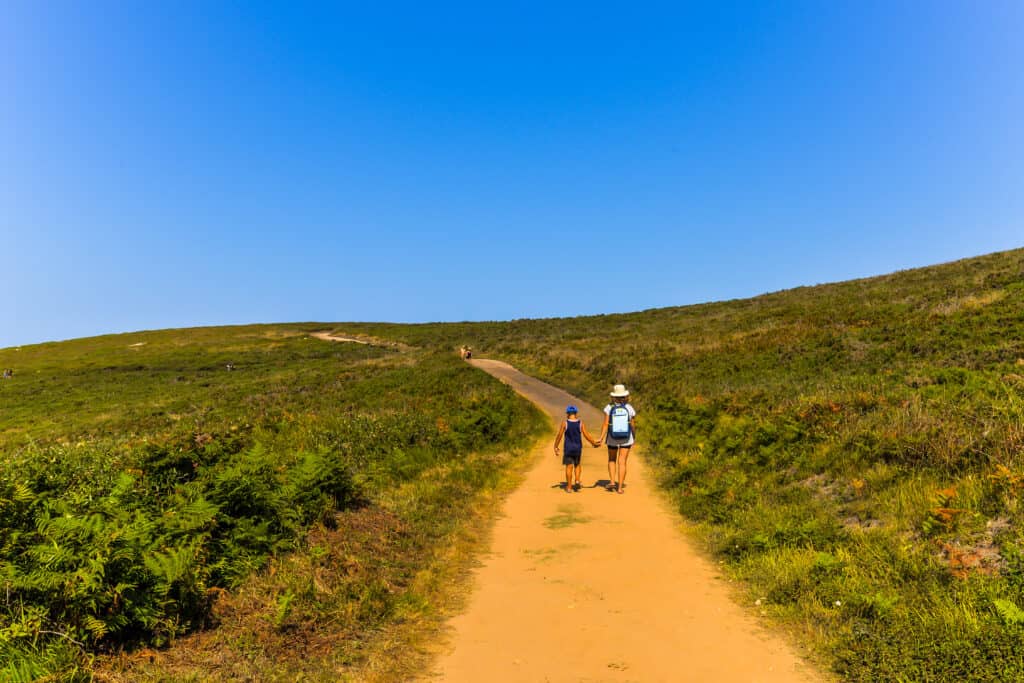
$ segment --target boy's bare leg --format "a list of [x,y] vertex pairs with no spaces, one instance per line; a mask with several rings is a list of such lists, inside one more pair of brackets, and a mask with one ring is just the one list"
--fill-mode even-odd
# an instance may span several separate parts
[[573,464],[568,464],[570,465],[566,465],[566,469],[565,473],[566,477],[566,484],[565,489],[567,493],[572,493],[572,484]]
[[627,470],[627,465],[628,457],[632,447],[620,447],[617,460],[618,472],[618,493],[623,493],[624,486]]
[[575,476],[575,484],[577,487],[581,487],[581,469],[582,471],[581,465],[577,465],[574,470]]

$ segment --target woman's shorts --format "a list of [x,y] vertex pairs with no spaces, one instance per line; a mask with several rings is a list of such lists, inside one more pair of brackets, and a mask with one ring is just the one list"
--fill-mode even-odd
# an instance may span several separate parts
[[632,434],[626,438],[617,439],[610,436],[606,436],[605,443],[609,448],[630,447],[634,445],[634,439]]
[[581,461],[581,453],[574,454],[564,453],[562,461],[564,465],[569,466],[567,465],[579,466]]

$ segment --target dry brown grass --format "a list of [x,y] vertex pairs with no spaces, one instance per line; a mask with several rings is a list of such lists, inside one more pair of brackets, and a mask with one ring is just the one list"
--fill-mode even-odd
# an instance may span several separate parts
[[1006,297],[1006,290],[999,289],[990,291],[975,295],[970,295],[959,297],[953,297],[939,304],[932,309],[934,313],[941,316],[948,316],[964,310],[969,310],[981,308],[1000,301]]

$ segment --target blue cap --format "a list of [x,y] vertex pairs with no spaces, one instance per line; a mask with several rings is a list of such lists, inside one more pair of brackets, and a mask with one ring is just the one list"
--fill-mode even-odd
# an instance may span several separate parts
[[578,408],[574,405],[568,405],[566,409],[566,413],[578,413]]

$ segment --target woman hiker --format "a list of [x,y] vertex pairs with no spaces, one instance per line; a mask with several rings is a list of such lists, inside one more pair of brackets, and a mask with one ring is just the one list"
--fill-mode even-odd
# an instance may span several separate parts
[[[610,482],[607,487],[608,491],[617,490],[620,494],[624,493],[628,457],[635,442],[635,421],[636,411],[628,401],[629,393],[622,384],[615,384],[610,394],[612,402],[604,408],[605,417],[598,443],[604,440],[608,449],[608,469]],[[613,470],[613,466],[617,471],[617,477]]]
[[580,487],[581,471],[582,439],[586,438],[595,448],[600,445],[600,441],[593,439],[578,416],[578,409],[574,404],[566,407],[566,420],[561,424],[554,443],[554,451],[556,458],[559,453],[559,447],[564,435],[565,443],[563,459],[566,476],[566,492],[578,491]]

